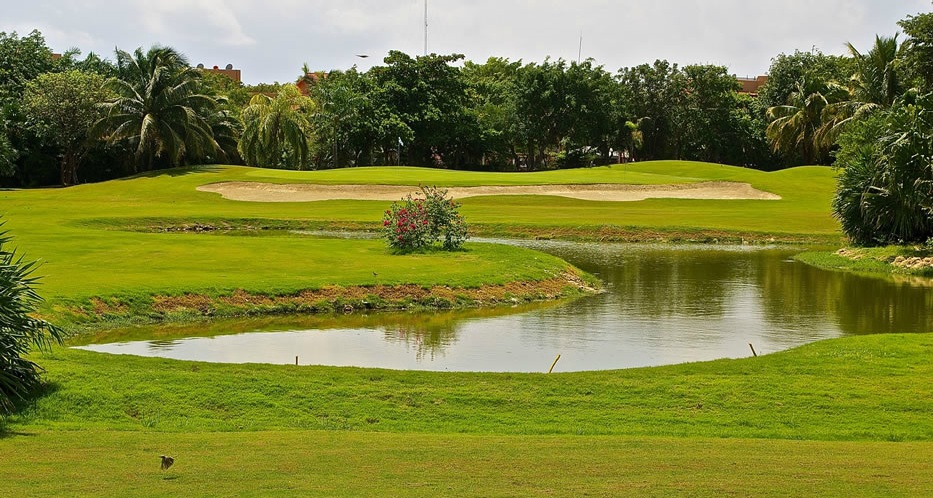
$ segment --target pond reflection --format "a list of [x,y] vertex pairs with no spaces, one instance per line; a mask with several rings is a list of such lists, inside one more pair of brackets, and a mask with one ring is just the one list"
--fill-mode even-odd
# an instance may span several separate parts
[[97,351],[219,362],[293,363],[296,355],[302,364],[455,371],[546,371],[557,354],[563,355],[555,371],[601,370],[750,356],[749,342],[761,353],[778,351],[817,340],[854,334],[933,331],[933,290],[928,279],[899,280],[824,271],[793,261],[794,249],[774,248],[621,245],[553,242],[521,242],[530,247],[555,254],[602,278],[608,292],[575,301],[517,308],[438,313],[393,313],[362,315],[264,318],[163,327],[140,327],[105,332],[93,338],[94,345],[81,347]]

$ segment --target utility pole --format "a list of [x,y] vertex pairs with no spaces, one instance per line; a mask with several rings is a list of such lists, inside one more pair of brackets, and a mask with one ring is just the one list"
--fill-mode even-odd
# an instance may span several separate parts
[[425,0],[424,9],[424,56],[428,56],[428,0]]

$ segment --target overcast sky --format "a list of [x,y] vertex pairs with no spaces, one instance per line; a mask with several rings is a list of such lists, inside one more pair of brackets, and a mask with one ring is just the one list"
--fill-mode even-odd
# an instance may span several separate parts
[[[582,40],[582,58],[592,58],[611,71],[663,58],[680,64],[707,63],[724,65],[740,76],[765,74],[774,55],[817,47],[825,53],[843,54],[847,40],[867,51],[876,34],[891,36],[898,30],[896,22],[911,14],[933,11],[929,0],[428,0],[429,53],[464,53],[469,61],[484,62],[490,55],[538,63],[548,56],[576,61]],[[49,0],[5,1],[0,14],[0,31],[17,31],[21,36],[37,28],[56,53],[74,47],[112,58],[114,46],[127,50],[158,44],[172,46],[188,56],[193,64],[226,66],[229,62],[242,71],[245,83],[295,81],[304,62],[315,70],[346,69],[355,64],[363,71],[380,62],[390,49],[415,55],[424,52],[424,0],[120,0]],[[370,55],[367,59],[356,58],[356,54]]]

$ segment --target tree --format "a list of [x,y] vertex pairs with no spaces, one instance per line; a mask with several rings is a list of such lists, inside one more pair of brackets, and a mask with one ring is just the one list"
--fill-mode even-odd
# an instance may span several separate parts
[[29,125],[40,138],[50,145],[61,151],[61,185],[71,185],[78,182],[77,171],[89,146],[88,131],[101,116],[100,104],[106,99],[107,94],[102,88],[104,81],[102,76],[76,71],[70,71],[59,73],[46,73],[27,83],[23,98],[23,110]]
[[845,82],[854,72],[851,59],[844,57],[825,55],[818,49],[814,48],[807,52],[797,50],[792,54],[780,54],[772,59],[768,74],[769,78],[767,84],[760,90],[759,97],[767,107],[781,106],[786,104],[790,95],[796,91],[799,83],[805,81],[814,82]]
[[302,95],[294,85],[288,85],[280,88],[274,99],[260,93],[254,96],[242,114],[243,130],[239,146],[239,153],[247,164],[266,168],[307,169],[310,164],[310,153],[312,129],[311,116],[314,101]]
[[7,133],[7,126],[6,119],[0,111],[0,177],[9,177],[15,175],[15,162],[18,156],[18,152],[14,147]]
[[683,137],[675,141],[681,145],[676,158],[712,162],[724,162],[731,147],[742,146],[733,113],[738,107],[738,94],[739,84],[725,66],[703,65],[691,65],[683,68],[683,74],[686,79],[685,95],[682,101],[683,106],[675,111],[677,125],[671,132]]
[[52,58],[52,51],[46,45],[44,38],[39,31],[34,30],[28,35],[20,38],[16,32],[10,33],[0,32],[0,108],[8,107],[18,101],[27,83],[41,74],[55,70],[55,63]]
[[876,36],[875,43],[868,53],[862,54],[852,43],[847,44],[856,70],[849,80],[849,95],[847,99],[829,106],[824,112],[824,124],[820,131],[821,135],[818,140],[825,144],[835,143],[839,135],[852,121],[863,119],[876,110],[890,108],[905,91],[901,74],[902,50],[898,47],[897,36],[891,37]]
[[8,413],[14,408],[16,400],[22,400],[40,385],[41,368],[24,357],[33,346],[44,350],[53,343],[62,341],[61,331],[50,323],[35,317],[38,308],[42,301],[34,289],[37,279],[31,275],[36,266],[35,262],[27,262],[13,250],[9,248],[11,238],[6,231],[0,231],[0,414]]
[[42,74],[56,70],[57,66],[52,57],[52,51],[46,45],[44,38],[40,32],[34,30],[26,36],[20,37],[16,32],[10,33],[0,32],[0,136],[0,171],[6,177],[17,177],[18,182],[24,182],[24,177],[35,175],[45,178],[47,173],[45,156],[41,142],[25,125],[25,120],[21,112],[22,95],[27,83]]
[[847,90],[837,84],[820,80],[808,79],[797,83],[795,90],[790,94],[786,104],[769,108],[767,114],[771,121],[766,130],[766,135],[771,142],[774,151],[789,155],[799,153],[805,164],[825,164],[828,158],[828,151],[831,144],[822,140],[827,134],[821,129],[824,125],[824,111],[828,106],[845,100],[848,96]]
[[910,16],[898,23],[908,38],[905,44],[907,67],[911,77],[925,92],[933,91],[933,13],[927,13]]
[[639,123],[643,144],[641,155],[646,160],[677,158],[680,150],[675,111],[682,108],[687,95],[687,82],[678,66],[665,60],[656,60],[653,65],[645,64],[631,68],[625,68],[620,71],[617,77],[622,85],[626,101],[630,103],[633,121]]
[[174,167],[183,164],[187,156],[202,157],[218,149],[210,124],[206,118],[216,107],[216,102],[212,97],[199,93],[201,73],[191,67],[186,58],[172,48],[155,46],[145,52],[139,47],[132,54],[120,50],[116,52],[118,78],[109,79],[106,87],[117,96],[104,106],[106,114],[94,127],[93,132],[113,142],[125,140],[134,148],[138,166],[149,171],[156,166],[156,160],[161,160],[165,166]]
[[386,65],[372,68],[370,73],[382,99],[388,107],[412,132],[412,140],[404,145],[404,154],[409,165],[434,166],[440,164],[456,167],[472,161],[472,155],[479,155],[480,133],[476,117],[467,110],[469,100],[465,81],[459,69],[452,65],[464,58],[462,54],[418,56],[414,58],[400,51],[391,51],[384,60]]

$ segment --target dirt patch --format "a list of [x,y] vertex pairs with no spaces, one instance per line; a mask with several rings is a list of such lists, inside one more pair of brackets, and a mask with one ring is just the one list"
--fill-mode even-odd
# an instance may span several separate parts
[[[723,200],[747,199],[758,200],[780,200],[781,196],[756,189],[749,184],[730,182],[703,182],[699,183],[660,185],[633,185],[611,184],[574,185],[481,186],[477,187],[448,187],[448,194],[454,198],[463,198],[480,196],[533,195],[556,196],[595,201],[638,201],[656,198]],[[348,199],[357,200],[398,200],[419,190],[417,186],[360,185],[275,184],[252,182],[226,182],[199,186],[198,191],[217,193],[230,200],[257,202],[305,202]]]
[[[213,297],[201,294],[189,294],[174,296],[154,296],[150,311],[167,318],[176,315],[229,316],[281,313],[324,313],[335,312],[350,313],[369,310],[441,309],[508,305],[565,298],[600,292],[570,270],[557,277],[540,281],[514,282],[501,285],[489,285],[476,288],[457,288],[446,286],[425,287],[416,285],[328,286],[291,295],[267,295],[238,290],[229,295]],[[95,313],[99,319],[101,314],[95,309]]]

